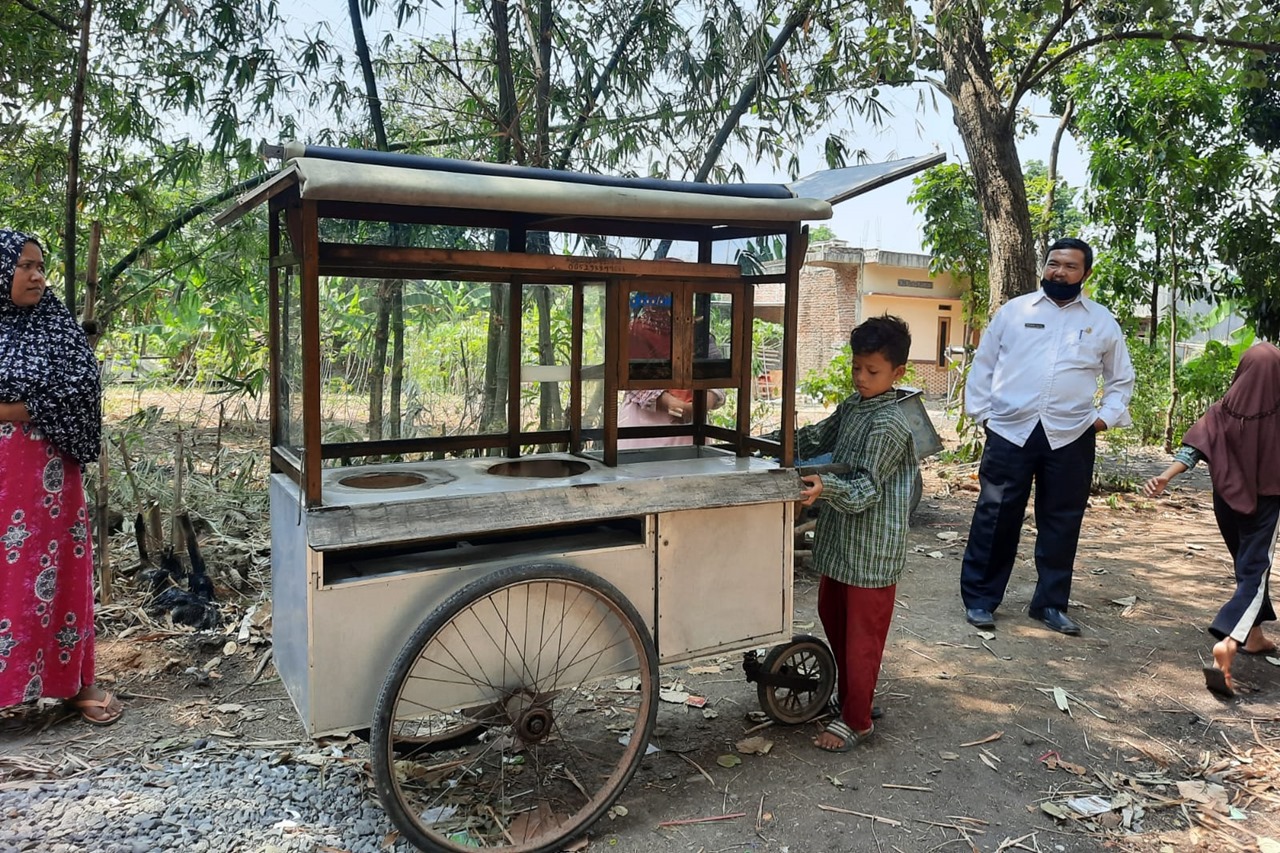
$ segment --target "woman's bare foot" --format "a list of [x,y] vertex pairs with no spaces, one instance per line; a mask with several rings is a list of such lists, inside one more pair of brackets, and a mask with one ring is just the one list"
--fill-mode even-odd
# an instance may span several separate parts
[[99,725],[107,725],[119,719],[124,709],[119,699],[109,692],[94,684],[86,686],[66,702],[78,711],[87,722]]
[[1259,626],[1254,626],[1250,631],[1241,649],[1250,654],[1271,654],[1277,652],[1277,644],[1273,641],[1266,637]]
[[1226,637],[1214,645],[1212,651],[1216,668],[1222,672],[1228,689],[1234,691],[1234,687],[1231,674],[1231,664],[1239,646],[1238,641],[1231,637]]

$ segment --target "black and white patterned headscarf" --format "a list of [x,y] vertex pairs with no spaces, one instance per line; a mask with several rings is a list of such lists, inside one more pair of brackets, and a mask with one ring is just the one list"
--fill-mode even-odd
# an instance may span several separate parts
[[84,464],[98,458],[101,436],[101,391],[98,364],[82,329],[52,290],[47,288],[36,306],[20,307],[12,301],[12,284],[20,254],[27,243],[40,243],[33,236],[0,227],[0,402],[25,402],[32,421],[59,450]]

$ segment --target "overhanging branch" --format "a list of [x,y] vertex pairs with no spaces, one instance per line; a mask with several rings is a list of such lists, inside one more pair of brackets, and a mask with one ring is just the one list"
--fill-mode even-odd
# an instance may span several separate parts
[[[1267,53],[1280,53],[1280,42],[1256,42],[1232,39],[1223,39],[1191,33],[1179,32],[1171,34],[1156,30],[1139,30],[1125,33],[1111,33],[1092,38],[1070,47],[1047,62],[1041,69],[1030,76],[1020,94],[1032,89],[1047,75],[1073,57],[1103,44],[1130,41],[1141,41],[1196,44],[1205,46],[1257,51]],[[1010,107],[1016,106],[1016,100],[1011,100]]]
[[1010,98],[1011,112],[1027,89],[1031,86],[1032,70],[1047,52],[1058,35],[1076,13],[1086,5],[1089,0],[1083,0],[1075,5],[1068,1],[1064,3],[1058,20],[1052,28],[1046,33],[1025,65],[1015,85]]
[[78,27],[61,21],[45,10],[40,8],[28,0],[14,0],[18,5],[39,17],[63,33],[69,36],[75,36],[78,32]]
[[274,171],[252,177],[205,199],[187,209],[153,233],[117,262],[101,277],[100,287],[103,292],[146,251],[160,244],[193,220],[207,212],[213,207],[235,196],[264,182],[275,175]]

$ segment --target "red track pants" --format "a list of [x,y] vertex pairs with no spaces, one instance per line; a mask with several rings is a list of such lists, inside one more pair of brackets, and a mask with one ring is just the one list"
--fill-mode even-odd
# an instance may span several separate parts
[[896,585],[880,588],[850,586],[823,575],[820,582],[818,597],[818,612],[835,658],[837,670],[837,688],[843,719],[854,731],[864,732],[872,726],[870,714],[885,644],[894,608]]

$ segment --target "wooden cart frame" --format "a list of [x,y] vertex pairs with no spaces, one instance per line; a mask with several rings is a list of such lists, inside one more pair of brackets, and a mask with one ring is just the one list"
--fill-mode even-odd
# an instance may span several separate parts
[[[724,188],[624,179],[310,147],[218,217],[225,224],[266,203],[270,253],[272,577],[275,663],[309,735],[367,729],[380,799],[404,835],[425,850],[458,851],[482,845],[551,852],[581,834],[613,804],[645,754],[656,718],[658,665],[723,652],[779,644],[750,669],[767,712],[782,722],[803,722],[824,710],[835,677],[830,653],[819,639],[791,636],[793,504],[800,490],[794,462],[797,316],[808,220],[829,218],[832,202],[936,163],[939,156],[824,173],[795,184]],[[323,440],[321,406],[322,333],[319,283],[322,275],[505,282],[517,307],[525,286],[552,283],[573,288],[569,425],[549,432],[521,429],[520,389],[539,366],[521,369],[521,310],[508,312],[508,429],[498,434],[427,436],[360,442]],[[780,432],[775,442],[751,434],[753,292],[761,285],[781,285],[784,295]],[[480,251],[322,241],[329,219],[376,223],[457,225],[495,229],[500,250]],[[676,269],[664,261],[530,253],[530,235],[536,232],[693,243],[698,259]],[[671,356],[664,379],[639,377],[625,345],[629,296],[637,292],[671,294]],[[693,388],[693,422],[666,427],[620,428],[615,402],[623,389]],[[693,301],[710,293],[727,294],[732,304],[732,347],[713,377],[695,357]],[[717,242],[780,238],[784,247],[781,270],[747,275],[737,264],[711,263]],[[584,292],[605,287],[604,365],[583,365]],[[708,423],[706,393],[713,388],[737,389],[739,404],[733,429]],[[603,382],[603,425],[583,423],[582,389],[587,373]],[[620,437],[682,436],[684,447],[619,450]]]

